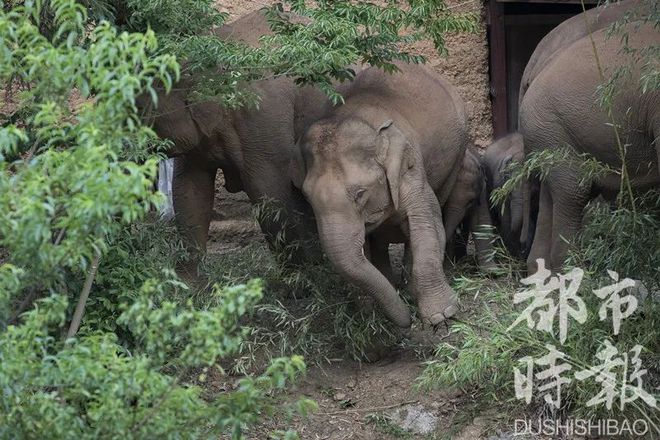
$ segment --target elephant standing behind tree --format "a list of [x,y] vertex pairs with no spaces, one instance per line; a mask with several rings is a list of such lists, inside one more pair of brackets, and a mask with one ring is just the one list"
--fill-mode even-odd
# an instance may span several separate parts
[[[184,77],[168,95],[160,94],[157,110],[150,109],[145,96],[139,103],[147,112],[157,134],[172,141],[174,147],[167,153],[174,157],[173,200],[177,226],[194,258],[183,270],[185,275],[195,277],[200,255],[205,249],[212,212],[216,171],[220,168],[224,175],[226,189],[230,192],[245,191],[252,202],[273,201],[286,212],[275,219],[259,218],[261,228],[270,244],[274,246],[279,232],[285,230],[285,236],[290,242],[308,236],[314,229],[313,221],[306,225],[300,217],[295,221],[290,217],[296,212],[310,212],[301,195],[293,191],[287,171],[293,145],[310,123],[319,118],[331,106],[326,96],[315,87],[297,87],[291,79],[281,77],[251,82],[245,88],[259,97],[259,107],[250,106],[234,110],[224,108],[215,102],[194,102],[189,95],[190,79]],[[260,36],[272,33],[262,12],[254,12],[215,31],[219,38],[257,45]]]
[[412,257],[411,287],[416,297],[422,322],[437,324],[458,311],[456,295],[446,281],[443,270],[445,239],[441,208],[448,198],[460,170],[464,154],[469,141],[466,115],[459,95],[447,81],[421,66],[398,64],[400,71],[391,75],[372,67],[361,72],[344,95],[345,104],[336,108],[325,118],[313,124],[299,143],[299,153],[292,164],[294,182],[303,192],[313,208],[323,248],[336,270],[349,281],[375,298],[389,318],[399,326],[406,327],[411,323],[408,309],[386,276],[364,257],[365,236],[370,237],[372,259],[380,266],[387,262],[387,244],[391,242],[406,242]]
[[[644,59],[635,56],[640,50],[660,43],[660,34],[652,24],[639,21],[622,26],[620,32],[627,34],[627,44],[634,54],[624,52],[622,39],[616,36],[608,39],[604,29],[593,33],[593,40],[600,64],[596,61],[590,36],[584,37],[558,51],[533,80],[523,98],[520,110],[520,130],[523,135],[526,155],[546,149],[566,147],[577,153],[586,153],[615,170],[622,170],[620,147],[625,146],[625,161],[632,188],[641,190],[655,186],[660,182],[658,167],[660,159],[660,90],[650,90],[643,94],[640,85],[640,72]],[[583,184],[578,158],[574,157],[570,162],[552,166],[544,180],[530,182],[530,187],[538,189],[538,210],[534,238],[528,260],[528,271],[535,272],[537,258],[544,258],[552,270],[559,270],[564,262],[569,244],[579,231],[584,209],[588,201],[599,195],[611,200],[616,196],[621,185],[620,173],[610,173],[588,184]],[[596,103],[598,87],[623,65],[630,71],[617,79],[610,114]],[[617,124],[621,143],[617,143],[617,137],[612,123]],[[600,68],[604,72],[605,78],[600,76]]]

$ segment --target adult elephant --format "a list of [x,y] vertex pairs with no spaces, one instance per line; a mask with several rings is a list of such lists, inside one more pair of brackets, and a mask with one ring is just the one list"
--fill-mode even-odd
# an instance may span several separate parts
[[[399,72],[390,75],[374,67],[362,71],[344,95],[345,104],[334,109],[329,116],[313,124],[299,143],[299,152],[292,164],[294,184],[301,188],[314,211],[322,247],[336,270],[350,282],[375,298],[389,318],[401,327],[409,327],[411,320],[408,309],[386,276],[364,256],[365,236],[377,237],[380,249],[386,252],[388,242],[407,242],[412,256],[411,284],[417,300],[420,315],[424,323],[437,324],[458,312],[456,295],[446,281],[443,270],[445,239],[441,208],[448,198],[460,169],[465,151],[469,142],[466,115],[461,100],[453,87],[445,80],[421,66],[398,64]],[[374,258],[384,260],[382,255]]]
[[[609,27],[618,21],[635,21],[642,17],[647,17],[654,0],[624,0],[619,2],[602,5],[575,16],[561,23],[543,38],[536,48],[527,64],[522,76],[518,96],[519,104],[517,108],[521,109],[523,100],[530,86],[538,75],[549,65],[568,47],[574,43],[588,36],[589,32],[595,32]],[[523,206],[523,220],[520,232],[520,244],[521,254],[524,258],[529,254],[535,232],[538,200],[539,195],[537,186],[523,185],[512,193],[512,199],[521,199]],[[519,110],[519,120],[523,111]],[[511,219],[517,218],[512,214]]]
[[[598,61],[595,56],[591,38],[587,35],[560,50],[531,83],[522,101],[519,120],[526,155],[546,149],[570,146],[575,153],[587,153],[617,171],[622,168],[620,148],[624,148],[626,168],[633,188],[642,189],[659,185],[658,165],[660,156],[660,91],[654,90],[643,93],[640,88],[640,72],[644,59],[637,56],[640,50],[660,43],[660,35],[652,24],[639,21],[623,25],[620,31],[627,35],[627,49],[633,49],[632,53],[623,50],[622,38],[608,38],[605,28],[592,34]],[[532,181],[529,187],[538,188],[538,214],[534,238],[528,258],[528,271],[535,272],[537,258],[544,258],[551,270],[559,271],[564,262],[569,244],[579,231],[584,208],[589,200],[599,195],[611,200],[620,189],[620,173],[611,173],[589,184],[583,184],[578,158],[574,157],[566,163],[552,166],[543,181]],[[615,94],[612,99],[611,115],[595,102],[599,86],[624,65],[628,72],[617,80]],[[612,122],[618,125],[618,136],[613,127]]]
[[615,22],[625,18],[630,21],[635,21],[641,17],[648,15],[649,7],[653,0],[624,0],[619,2],[615,2],[600,6],[574,16],[560,24],[544,37],[535,49],[526,66],[521,79],[518,100],[520,105],[531,83],[538,75],[563,49],[588,35],[589,31],[593,32],[611,25]]
[[[287,171],[294,142],[314,120],[318,120],[330,106],[329,99],[315,87],[297,87],[291,79],[279,78],[256,81],[243,86],[244,90],[259,96],[259,107],[249,106],[238,109],[227,109],[214,102],[194,102],[189,95],[191,79],[184,77],[169,94],[160,93],[157,110],[150,108],[149,99],[142,96],[140,103],[158,136],[171,140],[173,145],[167,154],[175,158],[172,188],[176,224],[194,258],[179,271],[186,277],[195,278],[199,260],[205,249],[212,212],[217,169],[223,171],[226,189],[230,192],[245,191],[253,203],[272,202],[285,211],[281,215],[258,219],[269,244],[274,245],[283,235],[288,243],[309,238],[314,226],[309,208],[300,194],[293,190]],[[214,32],[220,38],[256,46],[260,36],[272,33],[262,12],[253,12]],[[294,212],[310,214],[293,217]]]

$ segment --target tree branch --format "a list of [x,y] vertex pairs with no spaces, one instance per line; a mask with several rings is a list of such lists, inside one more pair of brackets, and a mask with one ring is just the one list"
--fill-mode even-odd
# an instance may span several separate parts
[[101,254],[98,248],[94,257],[77,304],[70,326],[67,333],[67,339],[75,336],[80,326],[85,309],[86,303],[90,293],[94,278],[98,269]]

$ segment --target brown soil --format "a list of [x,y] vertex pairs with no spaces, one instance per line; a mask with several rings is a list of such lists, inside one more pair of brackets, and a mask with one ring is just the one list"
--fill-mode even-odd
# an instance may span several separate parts
[[[269,420],[249,433],[247,439],[269,439],[269,433],[282,429],[295,429],[302,439],[342,440],[347,439],[379,440],[396,439],[460,439],[465,440],[494,439],[491,434],[498,421],[491,413],[480,414],[474,406],[474,398],[461,390],[452,388],[418,392],[414,386],[424,367],[424,358],[431,355],[434,347],[448,336],[446,327],[434,332],[430,329],[414,328],[405,334],[409,341],[404,348],[395,347],[390,349],[375,363],[363,363],[346,359],[342,352],[336,353],[335,358],[319,366],[312,366],[296,386],[288,391],[286,399],[292,401],[301,397],[312,399],[318,404],[318,410],[308,417],[291,420]],[[212,254],[225,254],[241,248],[255,240],[264,241],[260,231],[243,200],[223,200],[223,211],[236,213],[235,217],[212,221],[208,251]],[[392,419],[396,419],[398,413],[404,414],[411,409],[422,409],[425,415],[435,418],[434,431],[424,434],[403,431]],[[223,375],[209,381],[206,385],[210,391],[224,389],[231,385],[227,383],[228,377]],[[315,365],[314,359],[307,359],[309,365]]]

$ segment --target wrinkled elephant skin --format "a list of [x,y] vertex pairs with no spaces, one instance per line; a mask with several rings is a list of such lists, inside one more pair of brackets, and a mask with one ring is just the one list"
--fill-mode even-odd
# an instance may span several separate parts
[[299,153],[292,163],[294,182],[303,192],[313,208],[323,249],[339,274],[375,298],[389,318],[401,327],[409,327],[411,320],[408,309],[382,270],[378,270],[366,257],[363,247],[367,236],[385,244],[378,247],[386,251],[387,243],[405,241],[412,257],[411,283],[423,322],[436,325],[458,312],[456,296],[446,281],[443,270],[445,239],[441,208],[447,200],[460,169],[468,141],[466,114],[458,94],[448,82],[421,66],[399,64],[400,72],[390,75],[374,67],[362,71],[344,95],[345,104],[337,108],[327,117],[313,124],[299,143]]
[[[602,83],[590,38],[584,37],[558,51],[531,82],[520,107],[520,130],[524,138],[525,155],[546,149],[569,146],[575,153],[586,153],[617,171],[622,167],[619,144],[612,122],[616,123],[621,144],[626,146],[625,160],[632,188],[642,190],[658,186],[659,182],[660,132],[660,90],[650,90],[643,94],[639,86],[643,61],[623,52],[621,38],[607,38],[607,28],[593,33],[593,38],[602,68],[607,78],[623,65],[628,66],[630,73],[617,80],[617,89],[612,101],[611,115],[596,103],[597,89]],[[583,184],[577,159],[571,162],[552,166],[543,181],[533,180],[528,183],[529,192],[538,191],[538,211],[533,242],[528,259],[528,271],[536,272],[536,259],[544,258],[548,267],[555,271],[561,270],[569,247],[580,229],[584,207],[588,201],[600,195],[610,200],[617,195],[621,182],[620,173],[611,173],[590,183]],[[635,22],[622,26],[621,33],[628,35],[628,47],[636,51],[660,43],[660,33],[650,24]],[[529,196],[525,203],[529,206],[535,204]]]
[[[270,245],[274,247],[283,230],[286,244],[314,238],[315,226],[311,210],[300,193],[292,187],[290,177],[281,171],[287,169],[295,142],[312,122],[320,118],[331,106],[327,97],[316,88],[296,86],[292,80],[284,78],[256,81],[245,87],[260,98],[259,108],[245,107],[235,110],[226,109],[214,102],[194,102],[189,96],[190,78],[183,77],[170,94],[160,93],[157,109],[152,108],[146,96],[137,101],[159,137],[171,140],[173,145],[168,154],[175,157],[173,187],[173,199],[177,226],[193,256],[192,261],[177,270],[187,278],[196,278],[199,260],[205,250],[212,211],[217,169],[224,173],[226,189],[230,192],[245,191],[253,204],[267,202],[274,203],[274,209],[282,209],[285,213],[277,218],[259,218],[260,225]],[[271,32],[262,12],[254,12],[214,32],[218,37],[256,45],[260,36]],[[314,253],[314,249],[302,249],[296,257],[304,258]]]

